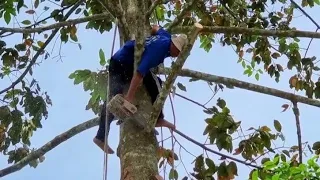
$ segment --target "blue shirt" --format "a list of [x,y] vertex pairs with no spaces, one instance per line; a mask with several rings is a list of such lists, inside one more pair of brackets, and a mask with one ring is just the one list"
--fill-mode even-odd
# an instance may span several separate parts
[[[142,55],[140,63],[137,69],[138,72],[143,76],[145,76],[147,72],[148,73],[150,69],[156,67],[160,64],[163,63],[164,59],[170,56],[169,49],[170,51],[171,38],[171,34],[162,28],[160,28],[154,36],[147,37],[145,43],[144,51]],[[134,63],[134,52],[135,40],[130,40],[125,43],[124,46],[113,55],[112,59],[125,63]]]

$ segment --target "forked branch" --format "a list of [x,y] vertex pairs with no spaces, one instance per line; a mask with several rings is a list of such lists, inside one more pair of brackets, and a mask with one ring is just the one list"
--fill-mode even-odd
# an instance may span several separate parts
[[164,104],[165,100],[167,97],[171,89],[173,84],[177,77],[179,72],[184,64],[189,55],[192,48],[200,30],[202,29],[202,25],[198,23],[195,23],[195,24],[188,39],[188,43],[184,46],[177,59],[175,63],[173,64],[166,80],[163,84],[163,87],[156,100],[154,103],[153,108],[154,108],[151,114],[151,119],[153,126],[152,126],[153,128],[155,124],[158,116],[159,116],[160,111]]

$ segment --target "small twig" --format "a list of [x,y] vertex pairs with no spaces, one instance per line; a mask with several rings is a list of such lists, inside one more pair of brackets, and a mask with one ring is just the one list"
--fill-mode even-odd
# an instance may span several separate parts
[[176,141],[182,149],[184,149],[186,152],[195,157],[197,157],[197,156],[193,154],[184,147],[176,138],[177,137],[174,137]]
[[318,29],[320,29],[320,26],[308,13],[301,7],[293,0],[290,0],[302,13],[312,21],[315,26],[317,26]]
[[[166,137],[168,138],[163,139],[163,137],[162,135],[162,140],[161,140],[157,142],[162,144],[162,148],[163,146],[163,142],[171,138],[173,136]],[[162,134],[162,129],[161,131],[161,136]]]
[[298,140],[299,154],[299,162],[301,163],[303,162],[302,155],[303,152],[302,147],[301,129],[300,124],[299,111],[298,107],[297,102],[293,101],[293,110],[295,117],[296,121],[297,133]]
[[[307,47],[306,51],[304,55],[304,59],[305,58],[310,47],[313,40],[313,39],[312,37]],[[315,32],[318,32],[319,28],[317,28]]]
[[213,90],[210,85],[208,81],[207,83],[210,89],[213,93],[212,97],[205,103],[204,102],[204,106],[208,104],[216,95],[220,89],[220,87],[217,91],[213,91]]
[[180,97],[195,104],[209,111],[211,110],[209,109],[205,106],[200,103],[193,100],[184,96],[177,93],[175,93],[175,95]]
[[185,170],[185,171],[190,179],[192,179],[189,172],[188,171],[185,165],[182,160],[181,153],[181,148],[182,148],[180,145],[179,152],[179,157],[182,164]]
[[[254,159],[252,159],[250,163],[253,163],[257,161],[255,160],[257,160],[266,154],[269,154],[267,153],[271,152],[271,150],[268,150],[264,152],[260,155]],[[275,150],[283,148],[287,148],[289,147],[280,146],[282,147],[278,147],[271,149],[274,150]]]

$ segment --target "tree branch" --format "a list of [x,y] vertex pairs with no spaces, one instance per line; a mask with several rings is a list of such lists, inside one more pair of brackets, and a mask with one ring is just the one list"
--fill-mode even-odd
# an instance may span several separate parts
[[[224,77],[200,72],[187,69],[183,69],[177,74],[180,76],[185,77],[189,77],[210,82],[220,83],[225,85],[234,86],[239,88],[248,90],[256,92],[273,96],[292,101],[294,101],[306,104],[317,107],[320,107],[320,101],[313,99],[308,98],[283,91],[259,85],[238,80],[237,79]],[[162,74],[169,74],[170,70],[170,68],[159,68],[159,72]]]
[[157,6],[158,5],[163,1],[161,0],[154,0],[154,1],[147,12],[146,13],[146,19],[148,19],[154,10]]
[[[42,52],[51,41],[58,32],[59,30],[59,28],[56,28],[48,38],[45,42],[43,46],[41,46],[41,47],[34,56],[25,70],[17,80],[13,82],[10,86],[1,91],[0,90],[0,94],[2,94],[12,88],[20,82],[21,82],[26,75],[30,70],[35,63],[37,59],[40,55]],[[63,20],[66,20],[81,4],[84,0],[80,0],[78,3],[73,6],[63,18]]]
[[261,167],[239,159],[235,158],[231,156],[226,155],[217,151],[211,149],[202,144],[203,143],[198,142],[195,140],[191,138],[179,131],[180,130],[174,129],[176,130],[172,130],[184,138],[193,143],[197,145],[205,150],[209,151],[209,152],[213,153],[222,157],[228,158],[229,159],[243,164],[249,166],[259,169],[261,169]]
[[169,31],[174,27],[177,26],[182,19],[188,11],[192,10],[191,9],[197,1],[198,0],[192,0],[187,4],[186,5],[186,6],[180,13],[167,28],[168,32]]
[[[249,28],[232,27],[218,26],[220,27],[212,26],[203,26],[201,32],[220,33],[248,34],[251,35],[269,36],[284,37],[298,37],[315,38],[320,39],[320,33],[318,32],[307,31],[291,30],[282,31],[276,30],[269,30]],[[103,14],[98,14],[82,18],[69,20],[67,21],[61,22],[46,26],[37,28],[14,28],[0,27],[1,32],[6,33],[6,32],[17,33],[39,33],[53,29],[63,27],[65,26],[78,24],[86,22],[93,20],[98,20],[108,18],[113,18],[109,13],[101,13]],[[178,26],[171,29],[168,28],[167,30],[174,34],[189,32],[192,28],[192,26]],[[121,25],[123,24],[128,25],[125,20],[123,16],[118,16],[119,21],[122,20],[119,24]],[[129,32],[127,29],[126,36],[131,37]]]
[[72,128],[65,132],[57,136],[47,143],[40,148],[34,151],[25,157],[15,164],[4,169],[0,170],[0,177],[2,177],[20,170],[24,167],[31,161],[36,159],[40,157],[51,150],[67,140],[80,133],[95,126],[99,124],[99,118],[93,118]]
[[119,27],[123,32],[124,39],[130,39],[130,35],[129,26],[126,19],[124,15],[124,11],[120,3],[119,4],[119,0],[108,0],[105,5],[110,13],[114,15],[113,16],[117,18],[119,23],[118,22]]
[[304,15],[312,21],[315,26],[317,26],[318,29],[320,29],[320,27],[318,23],[309,15],[306,11],[293,0],[290,0],[292,4],[293,3]]
[[298,142],[299,156],[299,163],[302,163],[303,161],[302,156],[303,152],[302,147],[301,129],[300,124],[299,111],[298,106],[296,101],[293,101],[293,111],[295,116],[297,131]]
[[[218,33],[224,33],[243,34],[254,35],[265,36],[286,37],[302,37],[315,38],[319,39],[320,37],[320,33],[316,32],[307,31],[291,30],[267,30],[263,29],[247,28],[236,27],[220,26],[219,27],[215,26],[204,26],[201,32]],[[174,28],[170,31],[173,33],[181,33],[188,32],[193,28],[189,26],[179,26]]]
[[165,100],[169,93],[175,80],[177,77],[179,71],[180,71],[191,51],[195,41],[197,39],[198,33],[201,29],[202,25],[195,23],[194,28],[191,32],[191,33],[188,39],[189,42],[185,45],[184,46],[178,57],[176,61],[172,66],[171,70],[166,80],[163,84],[163,87],[156,100],[153,105],[153,111],[151,112],[151,116],[150,118],[153,125],[150,129],[153,129],[158,117],[161,109],[163,107]]
[[82,18],[74,19],[57,23],[50,25],[42,27],[34,28],[14,28],[0,27],[1,32],[7,33],[5,32],[20,33],[39,33],[53,29],[60,28],[66,26],[78,24],[86,22],[93,20],[97,20],[109,18],[113,18],[112,17],[109,13],[100,13],[102,14],[98,14]]

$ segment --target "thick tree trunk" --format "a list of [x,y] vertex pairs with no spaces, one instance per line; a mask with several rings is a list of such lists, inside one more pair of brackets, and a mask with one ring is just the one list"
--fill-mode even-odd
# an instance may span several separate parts
[[[154,133],[147,133],[138,129],[132,122],[125,122],[120,127],[120,138],[117,153],[120,159],[121,165],[121,180],[148,180],[152,177],[158,174],[157,159],[156,154],[158,145],[156,137]],[[137,45],[141,48],[144,42],[140,41],[150,33],[150,26],[149,21],[144,18],[146,12],[151,4],[151,0],[121,0],[121,4],[128,27],[123,27],[128,29],[130,36],[121,34],[127,32],[119,26],[120,40],[128,41],[125,37],[135,38]],[[152,106],[151,99],[143,86],[140,86],[138,92],[135,96],[135,103],[138,108],[138,112],[149,118],[152,110]]]
[[[121,180],[148,180],[154,175],[158,174],[157,159],[156,154],[158,145],[156,137],[154,133],[147,133],[138,129],[133,123],[127,122],[121,125],[120,130],[120,139],[118,149],[121,165]],[[150,98],[142,86],[139,91],[136,95],[136,100],[138,107],[144,107],[139,109],[137,113],[142,113],[146,116],[150,117],[150,113],[152,110],[152,106]]]

